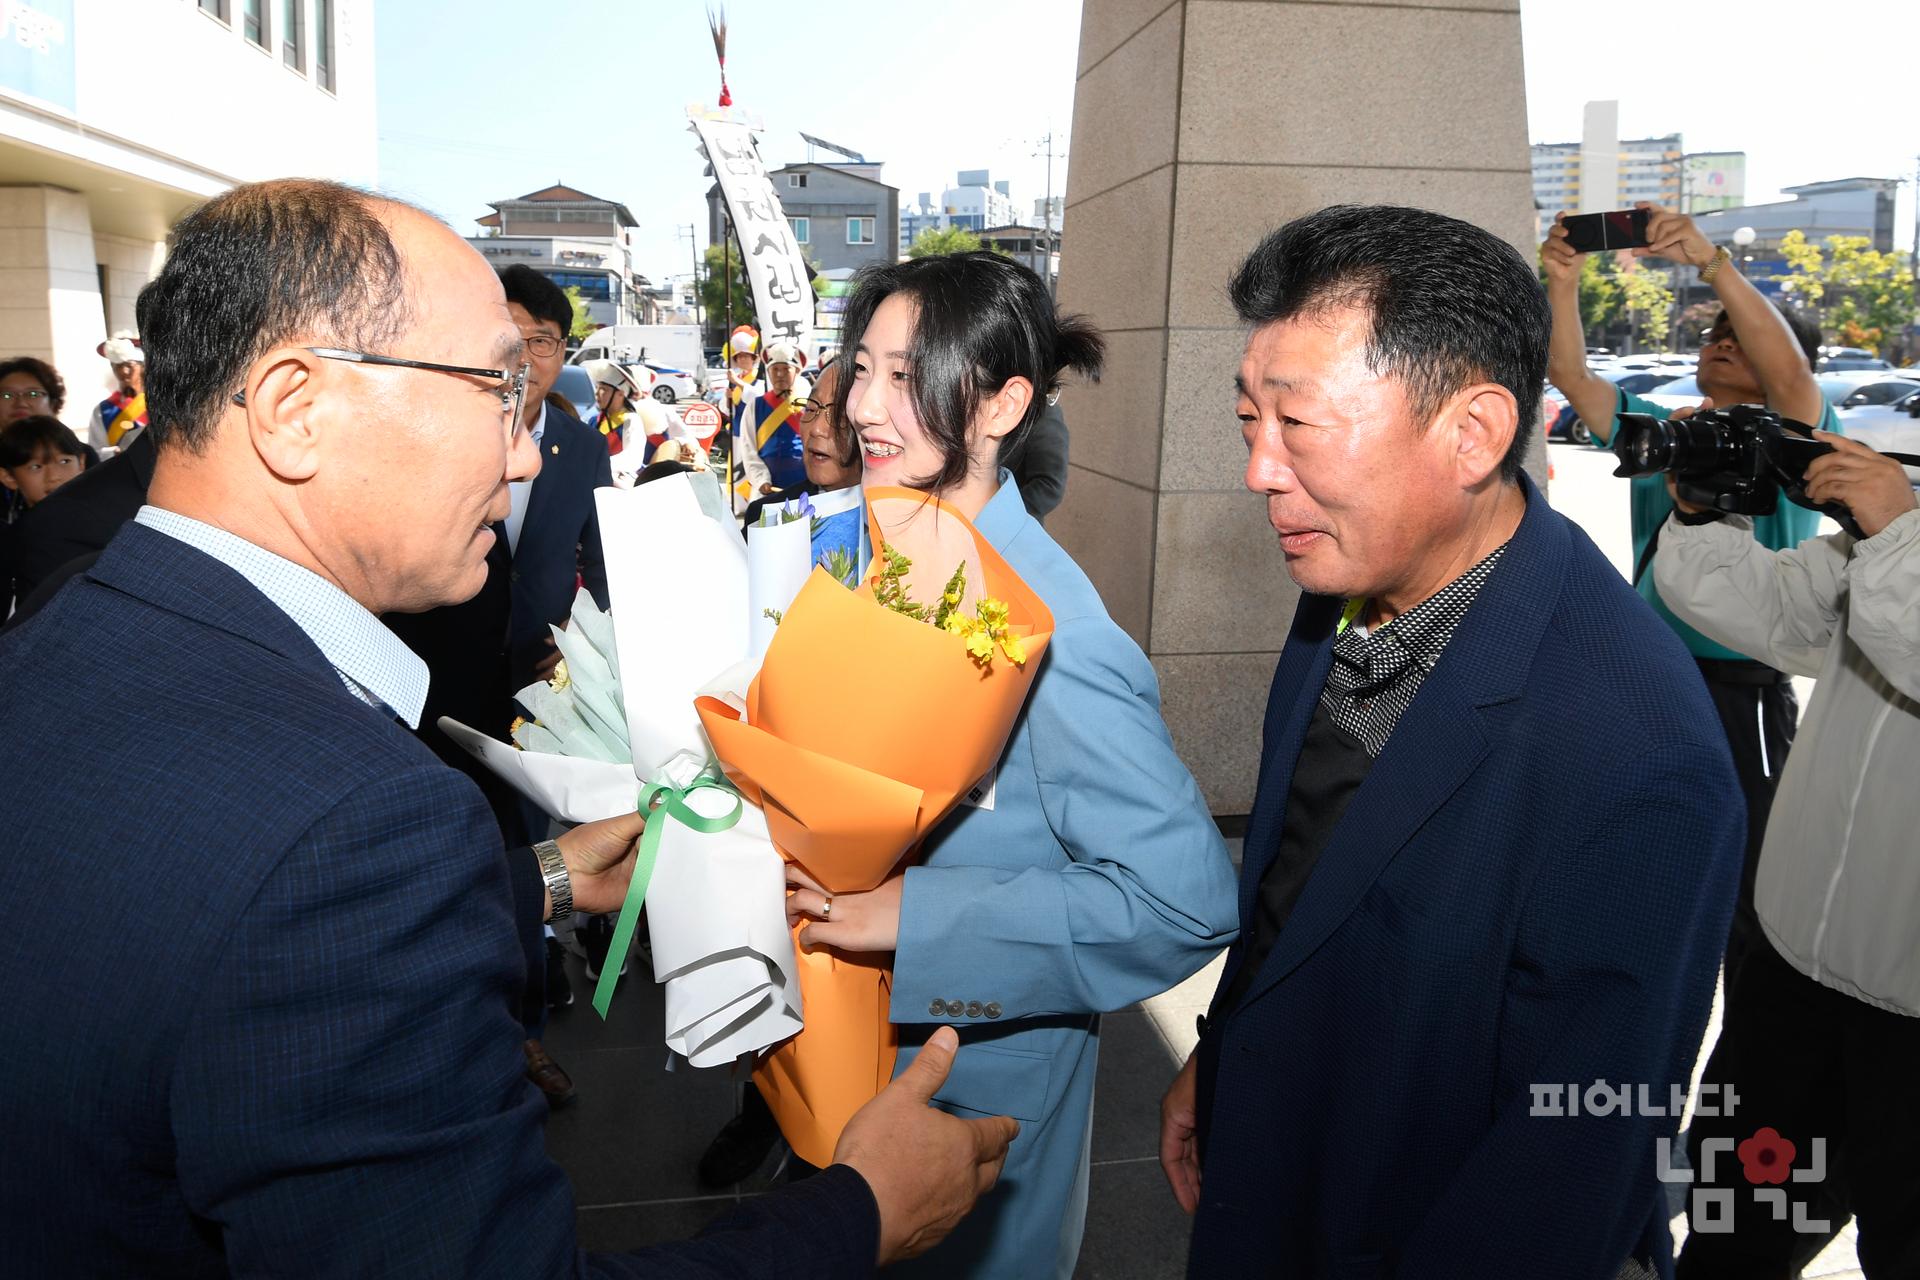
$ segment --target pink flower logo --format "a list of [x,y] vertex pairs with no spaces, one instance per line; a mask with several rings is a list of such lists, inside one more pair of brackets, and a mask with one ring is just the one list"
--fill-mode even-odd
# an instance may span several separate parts
[[1797,1148],[1792,1141],[1782,1137],[1773,1127],[1762,1127],[1752,1136],[1738,1144],[1737,1154],[1744,1166],[1745,1175],[1749,1183],[1777,1185],[1788,1181]]

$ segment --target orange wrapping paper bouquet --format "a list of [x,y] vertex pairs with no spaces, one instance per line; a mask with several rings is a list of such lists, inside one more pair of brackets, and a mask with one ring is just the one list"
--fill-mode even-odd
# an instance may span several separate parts
[[[835,894],[869,890],[882,883],[996,764],[1040,667],[1054,622],[1045,605],[959,512],[915,490],[875,488],[867,494],[877,574],[882,540],[915,560],[910,586],[914,600],[931,604],[960,559],[969,563],[964,609],[984,595],[1005,602],[1012,630],[1025,644],[1024,666],[996,650],[989,668],[975,664],[960,637],[882,607],[873,598],[872,579],[853,592],[817,569],[786,613],[748,693],[746,718],[716,698],[695,703],[717,755],[735,784],[764,810],[772,839],[779,851]],[[815,1166],[827,1166],[844,1125],[891,1078],[898,1041],[888,1015],[891,956],[798,950],[805,1029],[761,1059],[754,1078],[796,1154]],[[856,672],[863,683],[851,693],[847,681]]]

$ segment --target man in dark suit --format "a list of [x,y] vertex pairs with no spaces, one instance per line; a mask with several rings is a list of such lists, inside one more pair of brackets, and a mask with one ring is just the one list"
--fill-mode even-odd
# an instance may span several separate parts
[[[428,214],[329,183],[289,180],[235,187],[176,226],[168,262],[139,300],[156,464],[147,504],[84,575],[0,643],[0,775],[8,779],[0,892],[10,1051],[0,1058],[0,1239],[19,1274],[849,1275],[932,1245],[992,1182],[1016,1126],[1002,1117],[967,1122],[926,1107],[950,1057],[878,1097],[844,1131],[833,1168],[804,1184],[743,1206],[697,1240],[618,1258],[578,1253],[570,1188],[541,1148],[542,1101],[523,1079],[514,1003],[525,982],[515,918],[614,908],[631,873],[638,814],[585,825],[530,850],[506,850],[478,792],[409,734],[425,700],[425,667],[376,618],[461,601],[480,589],[511,482],[534,474],[534,448],[520,421],[524,344],[480,255]],[[98,941],[74,947],[59,903],[83,908]],[[48,676],[85,667],[95,675],[79,685]]]
[[531,267],[516,264],[499,272],[510,314],[528,345],[527,425],[539,449],[540,471],[532,480],[511,485],[513,506],[505,525],[512,556],[509,672],[512,690],[549,675],[559,656],[549,626],[566,626],[578,585],[584,585],[600,609],[608,608],[606,572],[593,490],[613,485],[606,439],[574,417],[553,407],[547,397],[565,361],[565,338],[572,321],[571,304],[559,287]]
[[1290,574],[1304,591],[1268,700],[1259,788],[1245,837],[1240,934],[1192,1055],[1163,1103],[1161,1159],[1179,1202],[1196,1216],[1189,1267],[1193,1276],[1485,1276],[1609,1280],[1629,1264],[1672,1273],[1660,1164],[1704,1029],[1742,863],[1743,808],[1728,751],[1696,669],[1677,640],[1577,528],[1550,509],[1520,467],[1539,407],[1550,321],[1533,269],[1514,249],[1476,227],[1423,210],[1343,206],[1298,219],[1267,238],[1238,270],[1231,295],[1252,332],[1238,377],[1250,488],[1263,495]]

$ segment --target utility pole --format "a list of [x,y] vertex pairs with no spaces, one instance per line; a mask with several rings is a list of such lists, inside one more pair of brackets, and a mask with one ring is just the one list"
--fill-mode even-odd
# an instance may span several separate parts
[[701,285],[701,258],[697,240],[697,224],[679,224],[676,229],[677,234],[688,241],[693,262],[693,294],[696,316],[696,323],[704,329],[705,323]]
[[1043,209],[1043,250],[1045,254],[1043,271],[1049,290],[1049,295],[1053,296],[1056,285],[1056,273],[1053,267],[1053,255],[1056,247],[1052,225],[1053,171],[1053,161],[1058,154],[1064,158],[1064,153],[1054,153],[1053,144],[1053,133],[1050,126],[1043,142],[1046,161],[1046,194]]

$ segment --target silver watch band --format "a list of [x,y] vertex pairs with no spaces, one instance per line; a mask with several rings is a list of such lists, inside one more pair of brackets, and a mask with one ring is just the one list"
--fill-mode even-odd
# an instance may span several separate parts
[[573,915],[573,898],[569,873],[556,841],[549,840],[534,844],[533,850],[539,862],[542,875],[551,899],[551,908],[547,923],[558,924]]

